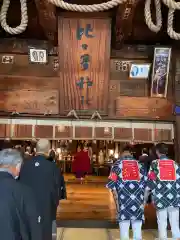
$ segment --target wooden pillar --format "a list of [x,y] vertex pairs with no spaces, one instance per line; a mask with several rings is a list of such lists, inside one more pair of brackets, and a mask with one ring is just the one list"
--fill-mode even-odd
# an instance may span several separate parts
[[[174,76],[174,88],[175,104],[175,109],[176,107],[176,106],[180,106],[180,53],[176,52],[177,53],[173,52],[173,57],[172,61]],[[175,113],[175,117],[174,136],[175,154],[175,159],[179,164],[180,162],[180,114]]]
[[60,78],[61,86],[61,99],[60,104],[61,114],[67,113],[73,109],[75,109],[78,115],[92,115],[96,109],[101,114],[107,114],[108,106],[108,96],[110,65],[110,52],[111,30],[111,20],[104,14],[101,18],[101,13],[97,13],[94,15],[84,15],[80,13],[68,13],[68,15],[60,16],[58,20],[58,33],[59,55]]

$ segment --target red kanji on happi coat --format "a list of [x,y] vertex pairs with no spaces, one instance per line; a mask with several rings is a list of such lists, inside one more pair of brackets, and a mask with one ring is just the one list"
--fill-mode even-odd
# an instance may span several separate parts
[[176,172],[175,165],[173,160],[159,160],[158,163],[159,173],[159,177],[161,181],[175,181],[176,179]]
[[139,169],[138,162],[134,160],[123,160],[122,163],[122,180],[125,181],[140,181],[140,174]]

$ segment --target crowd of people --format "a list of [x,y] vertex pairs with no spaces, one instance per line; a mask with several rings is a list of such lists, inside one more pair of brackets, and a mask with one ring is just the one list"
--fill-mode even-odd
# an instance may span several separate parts
[[[8,147],[0,150],[0,190],[1,194],[0,201],[0,228],[1,240],[52,240],[52,233],[56,231],[56,214],[57,208],[61,199],[66,199],[66,191],[64,179],[61,171],[55,163],[55,152],[50,150],[50,142],[45,139],[40,139],[36,145],[36,153],[30,156],[25,160],[20,150]],[[142,225],[145,220],[144,213],[144,205],[152,201],[156,209],[159,237],[160,240],[167,240],[167,221],[169,218],[173,240],[180,240],[179,218],[180,196],[180,167],[176,162],[168,157],[168,146],[162,142],[150,149],[150,153],[147,149],[142,149],[142,155],[137,159],[133,156],[133,152],[131,146],[126,146],[118,160],[113,165],[109,177],[107,187],[117,194],[117,198],[118,218],[120,230],[120,240],[129,240],[129,232],[130,224],[132,227],[134,240],[142,240]],[[75,161],[80,161],[75,164],[74,170],[77,178],[83,178],[90,168],[90,163],[85,159],[88,159],[88,152],[80,149],[77,154]],[[85,160],[87,164],[81,164]]]
[[66,193],[63,175],[54,162],[54,156],[52,152],[49,155],[50,148],[50,144],[48,140],[44,139],[40,139],[36,145],[36,154],[32,156],[28,161],[24,161],[22,154],[18,149],[6,148],[0,151],[0,190],[1,194],[0,201],[0,240],[52,240],[52,233],[56,231],[56,212],[60,200],[66,198]]
[[171,227],[172,237],[173,240],[180,239],[179,217],[180,197],[180,167],[176,162],[168,157],[168,148],[166,144],[162,143],[159,143],[148,153],[147,149],[143,149],[141,156],[137,159],[133,156],[131,147],[125,147],[121,156],[113,165],[109,176],[109,180],[107,187],[116,193],[117,197],[118,220],[120,229],[120,240],[129,240],[129,232],[130,224],[132,227],[134,240],[142,240],[142,225],[145,220],[144,213],[144,206],[148,203],[150,194],[156,210],[159,238],[161,240],[167,240],[167,231],[168,219]]

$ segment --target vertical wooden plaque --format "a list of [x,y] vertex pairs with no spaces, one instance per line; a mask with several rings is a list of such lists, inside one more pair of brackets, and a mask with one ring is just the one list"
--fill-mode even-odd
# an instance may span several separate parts
[[61,93],[61,98],[60,105],[61,113],[65,113],[73,109],[80,111],[85,115],[91,114],[96,110],[103,114],[107,114],[108,100],[109,72],[110,70],[110,50],[111,24],[110,19],[106,18],[97,19],[79,18],[59,18],[58,30],[59,52],[60,69]]

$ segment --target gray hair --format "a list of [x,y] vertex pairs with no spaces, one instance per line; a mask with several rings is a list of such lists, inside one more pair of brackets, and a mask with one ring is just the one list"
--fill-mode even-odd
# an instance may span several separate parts
[[49,140],[45,139],[41,139],[37,142],[36,147],[36,149],[37,153],[48,153],[50,149],[50,144]]
[[0,152],[0,165],[5,166],[17,166],[17,165],[22,163],[23,160],[21,155],[19,151],[18,150],[9,148],[10,149],[5,149],[1,151]]

